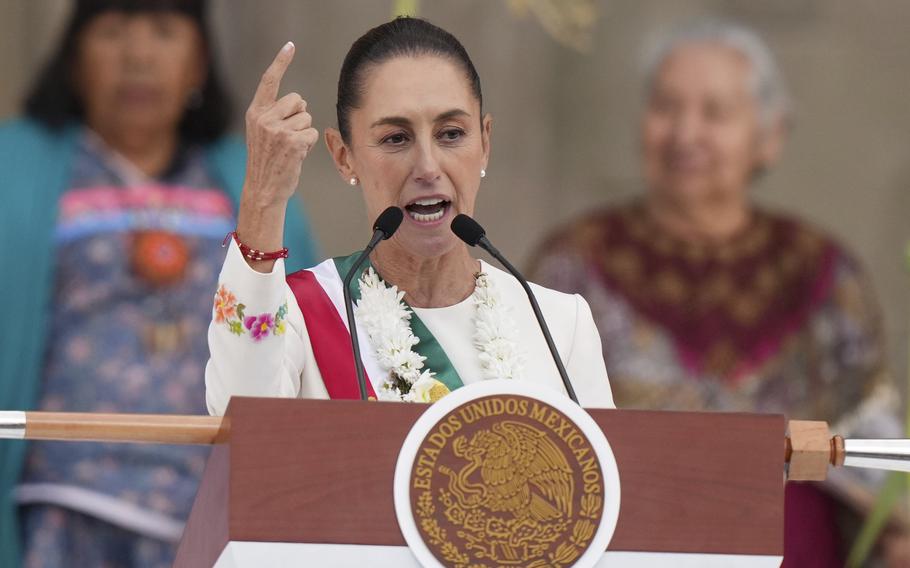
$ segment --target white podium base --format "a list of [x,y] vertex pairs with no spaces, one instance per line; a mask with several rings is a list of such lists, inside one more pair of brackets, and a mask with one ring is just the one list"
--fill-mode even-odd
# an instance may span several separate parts
[[[318,566],[322,568],[361,568],[365,566],[399,568],[421,568],[407,547],[297,543],[277,543],[230,541],[222,552],[214,568],[284,568],[288,566]],[[672,566],[676,568],[779,568],[783,559],[779,556],[725,555],[719,554],[658,553],[607,551],[596,568],[652,568]]]

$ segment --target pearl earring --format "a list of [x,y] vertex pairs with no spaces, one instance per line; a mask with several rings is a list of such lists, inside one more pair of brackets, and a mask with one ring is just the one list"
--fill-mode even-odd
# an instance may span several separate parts
[[486,173],[485,169],[481,169],[480,173],[480,177],[485,179]]
[[355,177],[351,177],[349,181],[349,183],[352,187],[353,186],[357,185],[357,178]]

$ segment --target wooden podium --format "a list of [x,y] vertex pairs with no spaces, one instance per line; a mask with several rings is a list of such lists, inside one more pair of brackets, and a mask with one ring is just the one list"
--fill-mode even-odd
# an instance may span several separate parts
[[[391,487],[400,447],[414,422],[428,407],[424,405],[351,401],[233,398],[212,451],[174,566],[198,568],[204,566],[418,566],[406,547],[396,517]],[[621,508],[617,527],[601,566],[779,566],[782,554],[786,419],[780,415],[663,412],[591,409],[589,413],[604,432],[615,454],[621,482]]]

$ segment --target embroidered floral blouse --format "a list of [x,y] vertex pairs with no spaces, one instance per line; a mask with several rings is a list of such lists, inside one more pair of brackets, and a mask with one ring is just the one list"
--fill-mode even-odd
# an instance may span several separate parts
[[[160,180],[146,179],[108,150],[87,130],[75,156],[70,190],[62,196],[56,232],[57,269],[44,378],[41,390],[39,409],[59,411],[205,414],[203,371],[208,352],[205,334],[211,315],[211,294],[224,253],[220,242],[234,226],[231,199],[214,184],[201,151],[185,147],[175,164]],[[208,454],[205,447],[152,445],[38,442],[31,444],[17,498],[22,503],[50,503],[74,509],[157,538],[178,540]],[[138,232],[155,230],[178,236],[189,254],[181,279],[166,286],[155,286],[138,275],[132,265]]]

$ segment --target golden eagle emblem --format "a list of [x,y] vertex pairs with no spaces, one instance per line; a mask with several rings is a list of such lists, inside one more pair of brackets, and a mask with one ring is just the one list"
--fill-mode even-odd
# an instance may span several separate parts
[[[463,435],[453,441],[454,455],[469,461],[457,474],[444,466],[439,470],[450,477],[449,489],[461,507],[467,510],[482,508],[494,513],[509,513],[518,521],[527,526],[560,518],[569,518],[572,512],[573,479],[571,470],[565,457],[543,431],[515,421],[504,421],[493,424],[491,430],[483,430],[474,434],[468,442]],[[471,480],[479,470],[480,484]]]
[[435,556],[447,566],[469,568],[517,566],[532,568],[559,568],[573,564],[589,546],[603,515],[604,484],[590,441],[563,414],[543,403],[515,397],[477,399],[453,410],[430,431],[418,450],[411,478],[411,500],[418,531]]

